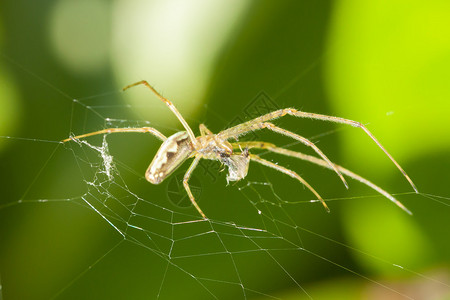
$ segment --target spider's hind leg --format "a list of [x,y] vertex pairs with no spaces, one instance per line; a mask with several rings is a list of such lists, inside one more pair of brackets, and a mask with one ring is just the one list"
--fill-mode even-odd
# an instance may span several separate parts
[[74,140],[92,136],[103,134],[130,132],[147,133],[149,133],[161,140],[164,141],[168,138],[164,136],[164,135],[157,130],[151,127],[143,127],[139,128],[110,128],[84,134],[71,137],[68,138],[61,141],[62,143],[67,142],[71,140]]
[[206,215],[205,215],[196,202],[188,184],[188,182],[194,169],[195,169],[199,162],[201,158],[201,156],[196,156],[194,160],[185,174],[183,181],[183,185],[192,203],[197,210],[203,218],[203,219],[207,219]]
[[142,80],[133,84],[131,84],[123,88],[123,92],[124,91],[128,89],[139,85],[143,85],[152,91],[161,101],[165,103],[178,119],[185,129],[188,134],[190,138],[192,143],[195,144],[196,142],[195,136],[192,130],[181,114],[174,105],[171,101],[164,97],[146,81]]

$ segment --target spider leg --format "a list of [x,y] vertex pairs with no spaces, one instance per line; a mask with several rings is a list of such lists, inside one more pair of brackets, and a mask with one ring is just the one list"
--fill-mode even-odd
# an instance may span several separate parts
[[263,128],[261,126],[264,122],[288,115],[290,115],[302,118],[307,118],[349,125],[360,128],[365,132],[390,159],[408,181],[416,193],[419,193],[414,183],[402,168],[396,161],[367,128],[361,123],[349,119],[306,112],[301,111],[291,108],[287,108],[285,109],[281,109],[253,119],[249,121],[227,129],[219,133],[218,137],[225,140],[242,135],[247,133],[247,132]]
[[209,135],[213,134],[212,131],[209,130],[206,126],[207,125],[201,124],[199,126],[199,131],[200,129],[201,136]]
[[295,172],[286,168],[273,163],[269,161],[263,159],[258,156],[253,154],[249,154],[251,160],[259,163],[263,165],[274,169],[292,177],[293,178],[297,179],[299,181],[305,186],[320,200],[327,212],[331,212],[330,211],[327,205],[323,199],[314,189],[314,188],[299,175]]
[[155,129],[151,127],[143,127],[141,128],[110,128],[97,131],[72,137],[70,137],[61,141],[62,143],[72,140],[101,134],[105,134],[123,132],[131,132],[150,133],[152,134],[161,140],[164,141],[167,139],[164,135]]
[[201,156],[196,156],[194,160],[188,169],[183,179],[183,184],[186,191],[192,203],[197,210],[203,218],[203,219],[207,219],[206,215],[204,214],[196,202],[188,184],[188,182],[194,169],[195,169],[199,162],[201,158]]
[[289,137],[299,141],[304,144],[314,149],[315,152],[322,157],[323,160],[325,160],[341,179],[347,189],[348,189],[348,185],[344,177],[334,165],[328,158],[316,145],[306,138],[276,126],[271,123],[266,122],[262,123],[258,123],[250,126],[256,129],[265,128],[266,128],[272,131]]
[[152,91],[160,100],[164,102],[175,115],[182,124],[186,130],[193,144],[196,145],[196,141],[195,136],[192,130],[181,114],[176,108],[171,101],[167,99],[164,97],[151,86],[147,81],[143,80],[127,86],[123,88],[123,92],[124,91],[132,87],[134,87],[138,85],[144,85]]
[[276,147],[276,145],[271,143],[260,141],[243,141],[241,142],[231,143],[233,149],[237,149],[246,148],[250,149],[254,148],[265,149],[269,149],[273,147]]
[[[301,153],[301,152],[294,151],[278,147],[274,144],[263,142],[250,141],[248,142],[232,143],[233,149],[238,149],[241,147],[253,148],[266,149],[272,152],[296,158],[318,165],[326,168],[331,169],[330,165],[325,161],[316,157]],[[399,201],[386,191],[381,188],[370,181],[337,164],[333,165],[343,174],[366,185],[382,195],[391,201],[396,205],[409,214],[412,215],[411,211],[410,211]]]

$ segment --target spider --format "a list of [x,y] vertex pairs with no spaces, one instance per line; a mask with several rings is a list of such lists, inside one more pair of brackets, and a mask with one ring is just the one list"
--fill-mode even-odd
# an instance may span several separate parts
[[[199,124],[200,136],[196,137],[188,124],[172,102],[164,97],[151,86],[147,81],[143,80],[127,86],[122,91],[142,84],[151,90],[158,98],[164,102],[180,121],[186,131],[181,131],[167,137],[154,128],[150,127],[132,128],[110,128],[67,138],[61,142],[66,142],[96,135],[123,132],[131,132],[150,133],[163,142],[145,173],[146,180],[153,184],[159,184],[185,162],[189,158],[194,158],[183,179],[183,185],[192,203],[204,220],[208,218],[196,202],[190,189],[188,182],[192,173],[201,159],[217,160],[228,167],[227,182],[241,180],[247,176],[250,160],[278,171],[296,179],[311,191],[329,213],[329,209],[326,203],[316,190],[298,174],[291,170],[262,158],[255,154],[250,153],[250,148],[263,149],[279,154],[297,158],[332,170],[339,176],[348,190],[348,186],[343,174],[361,182],[383,195],[409,214],[412,214],[407,208],[386,191],[364,178],[330,161],[326,155],[312,142],[306,138],[277,126],[267,121],[288,115],[303,118],[307,118],[345,124],[360,128],[367,134],[388,157],[400,171],[417,193],[418,191],[412,180],[369,130],[361,123],[351,120],[332,116],[300,111],[293,108],[280,109],[255,118],[251,120],[229,128],[215,134],[208,129],[204,124]],[[312,148],[321,158],[282,148],[271,143],[260,141],[238,141],[239,137],[253,131],[267,129],[294,139]],[[229,142],[232,138],[236,142]]]

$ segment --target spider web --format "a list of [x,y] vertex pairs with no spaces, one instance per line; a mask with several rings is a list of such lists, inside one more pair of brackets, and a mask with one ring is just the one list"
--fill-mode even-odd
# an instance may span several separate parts
[[[36,299],[50,297],[59,299],[84,298],[89,290],[93,298],[145,298],[174,299],[181,295],[185,298],[223,299],[324,298],[324,294],[318,287],[316,280],[323,281],[339,276],[352,287],[355,298],[377,297],[391,297],[395,299],[425,299],[434,292],[441,295],[449,292],[448,273],[436,274],[436,270],[425,270],[364,251],[346,241],[339,229],[338,217],[343,213],[338,204],[359,205],[372,202],[390,204],[386,199],[367,188],[356,190],[356,194],[339,197],[325,196],[325,200],[335,206],[331,214],[326,214],[318,201],[294,181],[288,190],[277,188],[285,179],[273,172],[252,164],[247,178],[234,185],[225,186],[225,172],[221,173],[218,162],[202,162],[190,181],[195,197],[210,219],[204,221],[191,206],[180,184],[188,163],[159,186],[150,185],[143,177],[142,157],[150,160],[160,143],[149,134],[110,134],[62,144],[57,140],[33,139],[10,136],[1,138],[14,143],[25,143],[26,147],[46,149],[33,159],[43,162],[23,171],[35,174],[18,200],[7,199],[0,208],[0,214],[5,215],[17,208],[26,213],[36,209],[57,219],[50,223],[63,227],[45,242],[65,237],[62,243],[54,242],[59,246],[42,248],[55,255],[55,264],[62,262],[62,267],[51,267],[56,273],[51,276],[53,281],[35,295]],[[148,121],[131,119],[127,111],[131,106],[104,105],[103,99],[117,93],[110,92],[79,99],[62,96],[58,99],[71,103],[70,132],[83,133],[104,128],[153,126],[171,133],[177,132],[177,128],[160,128]],[[406,192],[395,195],[408,204],[424,200],[447,213],[450,198],[427,194]],[[398,275],[393,279],[381,278],[368,272],[357,262],[361,259],[381,265]],[[273,104],[267,94],[261,93],[248,105],[271,109]],[[321,141],[334,136],[339,129],[330,129],[309,137],[314,141]],[[315,186],[335,181],[333,173],[324,170]],[[253,113],[248,106],[230,122],[239,123]],[[10,277],[6,267],[2,274],[6,291],[9,284],[18,278]],[[277,157],[277,161],[292,167],[301,163]],[[54,184],[44,189],[36,189],[50,177]],[[328,289],[336,289],[335,296],[343,292],[331,284]],[[206,106],[206,114],[219,114]],[[263,157],[276,161],[269,153],[262,153]],[[327,279],[318,275],[324,270],[329,274]],[[286,143],[284,147],[296,147],[295,143]],[[15,290],[9,293],[19,295],[24,292]],[[42,261],[52,262],[47,255]],[[36,286],[41,282],[34,278]],[[405,216],[398,212],[400,219]]]
[[[347,1],[255,2],[243,16],[244,24],[240,28],[236,11],[223,9],[237,7],[241,0],[204,10],[207,19],[193,27],[196,33],[208,29],[209,35],[188,35],[188,22],[173,28],[168,24],[200,19],[198,14],[187,14],[187,1],[160,1],[166,8],[145,0],[132,5],[127,1],[6,1],[3,7],[0,42],[12,60],[0,53],[0,93],[17,85],[17,90],[1,96],[0,147],[2,177],[0,205],[0,299],[113,299],[443,299],[450,294],[449,244],[448,144],[435,142],[446,140],[448,123],[438,121],[446,118],[447,56],[446,33],[446,7],[413,4],[404,9],[401,3],[362,9]],[[159,185],[150,185],[142,175],[161,143],[146,133],[102,135],[62,144],[61,138],[111,127],[153,126],[168,136],[180,130],[178,125],[167,126],[144,114],[145,109],[167,111],[165,106],[151,98],[142,110],[136,103],[126,106],[113,80],[128,84],[135,80],[169,80],[177,85],[209,84],[202,76],[218,78],[208,71],[216,49],[220,49],[220,61],[213,67],[224,71],[225,82],[243,85],[236,90],[214,80],[216,94],[200,113],[195,105],[182,106],[180,97],[170,97],[184,115],[195,109],[195,117],[187,120],[197,134],[198,123],[205,123],[214,133],[273,109],[293,106],[306,111],[335,114],[322,106],[322,74],[307,73],[317,68],[316,56],[346,52],[335,61],[346,61],[336,68],[350,70],[360,63],[360,46],[332,50],[327,34],[346,44],[331,31],[348,31],[373,51],[371,58],[381,58],[378,65],[370,61],[369,68],[383,68],[376,74],[389,84],[403,86],[397,92],[423,93],[427,103],[407,102],[411,94],[395,94],[400,106],[384,107],[379,121],[352,111],[348,101],[343,115],[370,123],[370,128],[389,150],[393,144],[374,131],[388,123],[394,128],[391,140],[405,140],[396,133],[400,126],[418,138],[392,152],[422,191],[415,195],[392,164],[389,171],[372,170],[372,148],[381,153],[369,138],[355,128],[289,118],[277,120],[278,125],[311,139],[334,161],[371,180],[392,193],[414,213],[411,217],[373,190],[350,179],[348,192],[333,172],[292,158],[255,150],[263,158],[301,173],[324,198],[331,209],[330,215],[299,182],[252,162],[246,179],[227,186],[223,169],[218,162],[201,161],[190,181],[192,192],[209,219],[204,221],[190,204],[180,183],[189,162]],[[314,152],[288,140],[263,131],[246,135],[245,140],[266,140],[295,151]],[[354,133],[367,147],[354,147],[357,165],[347,162],[343,136]],[[5,129],[9,115],[3,111],[23,102],[22,117],[16,125]],[[356,15],[339,15],[350,22],[336,27],[335,11],[344,11],[347,4]],[[217,26],[224,22],[235,25],[236,34],[227,34]],[[376,85],[366,101],[382,101]],[[379,23],[361,12],[385,13]],[[151,20],[154,31],[133,21],[142,19]],[[354,19],[371,20],[369,28],[362,28]],[[119,24],[109,19],[118,12],[122,13]],[[121,66],[113,76],[111,59]],[[183,70],[175,74],[165,63]],[[372,31],[382,26],[379,40]],[[407,91],[408,82],[420,86]],[[173,48],[158,47],[167,41]],[[227,103],[233,96],[236,109]],[[413,147],[422,148],[422,152],[408,151]],[[272,93],[259,92],[262,86]],[[226,12],[234,18],[223,18]],[[350,82],[358,90],[358,82]]]

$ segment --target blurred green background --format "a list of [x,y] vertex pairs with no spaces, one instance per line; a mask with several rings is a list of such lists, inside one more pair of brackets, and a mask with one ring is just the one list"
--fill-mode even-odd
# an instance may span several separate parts
[[[450,1],[237,1],[51,0],[45,1],[3,0],[0,6],[0,150],[2,196],[0,201],[0,290],[4,299],[211,299],[266,299],[270,296],[285,299],[450,299],[450,195],[448,187],[450,176]],[[160,144],[156,139],[138,134],[108,135],[109,152],[118,167],[113,181],[106,180],[98,153],[85,145],[57,143],[64,138],[109,127],[153,126],[168,136],[182,129],[176,118],[143,87],[121,93],[122,87],[144,78],[174,102],[196,133],[201,122],[215,133],[251,115],[262,94],[276,108],[290,107],[362,121],[373,132],[413,179],[421,193],[416,195],[396,168],[361,130],[345,126],[287,117],[276,121],[278,125],[312,139],[331,159],[365,177],[393,193],[414,213],[411,217],[368,188],[350,179],[348,192],[331,172],[290,158],[265,153],[263,157],[299,172],[327,199],[332,212],[328,215],[318,203],[307,203],[312,196],[296,182],[272,170],[252,164],[247,179],[226,187],[225,172],[220,173],[218,163],[198,166],[191,183],[199,188],[198,202],[212,222],[178,224],[198,217],[195,209],[175,205],[167,195],[178,182],[169,180],[155,187],[143,180],[145,170]],[[256,137],[282,145],[293,144],[290,139],[259,131]],[[83,200],[87,201],[125,233],[125,239]],[[93,145],[101,146],[102,136],[87,140]],[[289,149],[312,153],[299,144]],[[243,229],[234,223],[246,228],[263,228],[261,233]],[[173,177],[187,170],[187,163]],[[144,232],[129,225],[144,227]]]

